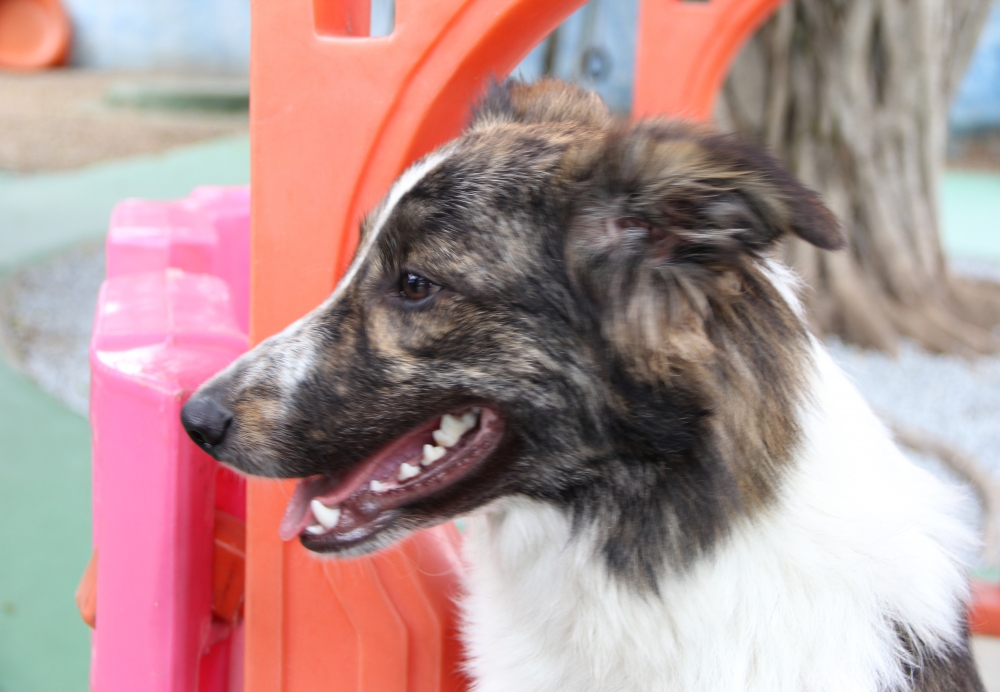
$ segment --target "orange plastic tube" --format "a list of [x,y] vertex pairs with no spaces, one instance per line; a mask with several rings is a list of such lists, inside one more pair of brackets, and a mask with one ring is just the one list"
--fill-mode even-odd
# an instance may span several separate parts
[[70,44],[71,32],[70,22],[59,0],[0,0],[0,68],[21,69],[25,70],[46,68],[61,64],[66,58]]
[[968,621],[971,632],[975,634],[1000,637],[1000,584],[993,582],[973,580],[972,585],[972,601],[969,608]]
[[[255,343],[283,328],[323,300],[347,265],[356,242],[358,221],[408,163],[460,132],[472,102],[492,77],[501,78],[584,0],[397,0],[394,32],[388,37],[367,38],[369,0],[254,0],[251,67],[252,217],[251,341]],[[319,562],[296,543],[281,544],[276,532],[291,486],[258,481],[249,483],[246,589],[246,692],[312,692],[317,689],[374,692],[462,690],[468,682],[461,676],[452,597],[458,590],[457,535],[450,526],[419,534],[400,547],[367,559]],[[642,0],[634,109],[640,115],[663,113],[706,119],[728,66],[741,43],[781,0]]]

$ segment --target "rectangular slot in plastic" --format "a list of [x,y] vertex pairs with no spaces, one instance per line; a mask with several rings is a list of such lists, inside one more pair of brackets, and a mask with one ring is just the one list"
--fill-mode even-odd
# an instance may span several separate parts
[[313,0],[313,9],[315,29],[318,35],[329,37],[352,37],[356,38],[389,36],[393,31],[395,22],[395,0]]

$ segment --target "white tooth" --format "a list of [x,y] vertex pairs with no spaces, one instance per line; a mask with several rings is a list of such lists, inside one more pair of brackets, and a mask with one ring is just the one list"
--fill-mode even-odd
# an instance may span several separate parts
[[429,444],[425,444],[423,447],[421,465],[428,466],[432,464],[445,455],[446,451],[443,447],[437,446],[433,446]]
[[449,430],[458,429],[461,425],[460,419],[450,414],[446,414],[442,416],[439,428],[443,430]]
[[471,412],[468,412],[460,418],[447,414],[443,415],[440,424],[439,429],[432,434],[435,441],[439,446],[450,447],[457,443],[464,433],[476,425],[476,415]]
[[405,462],[400,465],[398,473],[398,479],[402,482],[419,475],[420,471],[419,466],[413,466]]
[[326,532],[325,528],[319,524],[315,524],[307,527],[306,530],[309,534],[318,535]]
[[327,530],[333,529],[338,523],[341,513],[340,507],[329,508],[321,503],[318,499],[314,499],[310,504],[313,514],[319,523]]
[[446,447],[451,447],[456,443],[458,438],[454,434],[450,434],[443,430],[436,430],[431,434],[437,446]]
[[382,482],[376,480],[372,480],[370,484],[370,489],[376,492],[380,492],[386,488],[386,484]]

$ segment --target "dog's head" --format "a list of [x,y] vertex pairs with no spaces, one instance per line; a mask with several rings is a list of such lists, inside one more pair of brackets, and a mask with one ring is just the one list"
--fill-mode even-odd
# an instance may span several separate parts
[[597,96],[558,82],[508,83],[491,90],[464,134],[412,166],[365,221],[354,263],[331,297],[313,312],[247,354],[201,388],[184,409],[185,426],[198,444],[239,471],[270,477],[301,478],[281,530],[316,551],[346,553],[375,549],[406,532],[466,513],[503,496],[521,494],[566,505],[580,518],[601,515],[618,531],[607,549],[612,564],[624,557],[653,525],[679,527],[676,542],[699,546],[717,530],[701,528],[685,539],[684,517],[697,517],[699,527],[765,498],[795,438],[794,414],[807,331],[766,254],[777,240],[790,233],[826,249],[843,243],[835,221],[818,199],[765,155],[733,138],[694,125],[654,121],[631,125],[614,122]]

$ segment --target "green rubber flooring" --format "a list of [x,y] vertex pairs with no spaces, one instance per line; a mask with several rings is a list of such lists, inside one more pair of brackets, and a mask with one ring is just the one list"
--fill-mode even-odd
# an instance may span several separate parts
[[[89,433],[86,422],[46,395],[0,360],[0,692],[84,692],[87,688],[89,631],[79,618],[73,599],[75,588],[90,553],[90,500]],[[126,197],[179,198],[199,184],[245,184],[249,177],[249,144],[244,136],[182,148],[164,154],[95,165],[71,172],[17,176],[0,172],[0,276],[18,266],[70,246],[102,237],[113,204]],[[956,255],[1000,261],[1000,174],[951,172],[944,179],[942,207],[945,245]]]
[[113,205],[127,197],[168,199],[186,196],[194,186],[212,184],[246,184],[249,180],[249,142],[246,136],[223,139],[176,149],[163,154],[98,164],[71,171],[19,176],[0,174],[0,270],[71,244],[103,237]]
[[66,409],[0,362],[0,692],[53,692],[88,689],[89,631],[76,612],[73,593],[90,554],[90,474],[89,429],[85,420]]
[[1000,172],[949,171],[942,182],[941,213],[944,243],[949,252],[956,257],[1000,261]]
[[[0,692],[85,692],[88,688],[89,630],[80,619],[74,600],[74,591],[91,552],[89,428],[85,420],[66,409],[12,369],[0,357]],[[245,136],[180,148],[164,154],[95,165],[69,172],[16,176],[0,173],[0,278],[16,266],[73,245],[99,238],[104,234],[113,204],[126,197],[170,199],[187,195],[194,186],[205,184],[246,184],[249,179],[249,143]]]

